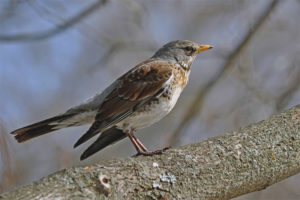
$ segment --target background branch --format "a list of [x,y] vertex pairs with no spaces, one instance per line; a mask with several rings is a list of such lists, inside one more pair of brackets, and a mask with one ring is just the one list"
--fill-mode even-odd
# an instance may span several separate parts
[[278,112],[282,110],[287,104],[289,101],[300,87],[300,70],[298,65],[297,67],[294,63],[294,67],[292,71],[292,72],[294,76],[291,78],[293,78],[290,84],[289,85],[288,89],[281,94],[278,98],[275,103],[275,110]]
[[278,115],[266,120],[232,132],[197,143],[175,149],[171,149],[160,155],[149,157],[140,157],[110,160],[89,166],[66,169],[12,192],[1,195],[0,199],[39,199],[43,198],[88,199],[175,199],[221,199],[230,199],[251,192],[261,190],[288,177],[300,173],[300,104]]
[[62,32],[71,27],[84,18],[91,14],[99,8],[105,4],[106,4],[107,0],[99,0],[73,17],[62,23],[48,30],[38,32],[28,33],[21,33],[13,35],[10,35],[0,34],[0,42],[24,42],[41,40],[46,39]]
[[3,125],[3,121],[0,117],[0,159],[1,163],[4,163],[5,165],[4,169],[2,173],[0,173],[1,183],[2,183],[0,186],[0,191],[4,191],[2,187],[12,189],[15,184],[15,179],[16,181],[15,175],[12,169],[11,157],[8,146],[10,145],[7,140],[6,138],[8,134],[6,130]]
[[279,2],[278,0],[273,0],[266,8],[258,18],[253,27],[248,30],[248,31],[233,51],[229,55],[224,64],[221,68],[210,80],[204,87],[201,87],[195,98],[190,105],[186,110],[186,112],[182,115],[184,116],[182,120],[168,141],[167,146],[171,146],[175,144],[183,130],[183,129],[189,125],[197,114],[201,111],[205,97],[212,89],[221,79],[228,70],[234,66],[233,63],[237,57],[247,45],[251,39],[257,31],[264,23],[270,14],[275,8]]

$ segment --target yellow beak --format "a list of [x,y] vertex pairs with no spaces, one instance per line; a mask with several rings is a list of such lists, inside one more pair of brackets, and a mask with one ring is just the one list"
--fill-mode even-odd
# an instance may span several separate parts
[[197,53],[201,53],[199,52],[205,51],[214,47],[210,46],[211,45],[199,45],[199,47],[196,52]]

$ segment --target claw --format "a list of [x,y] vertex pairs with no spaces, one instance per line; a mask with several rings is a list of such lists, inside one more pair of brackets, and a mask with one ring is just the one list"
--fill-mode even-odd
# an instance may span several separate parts
[[140,155],[145,156],[160,155],[161,154],[165,151],[171,148],[169,147],[167,147],[163,149],[150,152],[149,151],[145,152],[143,152],[141,151],[134,155],[133,157],[142,156]]

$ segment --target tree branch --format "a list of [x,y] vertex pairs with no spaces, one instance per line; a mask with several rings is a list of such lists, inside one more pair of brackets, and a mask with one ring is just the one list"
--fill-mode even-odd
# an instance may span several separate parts
[[197,143],[166,151],[161,155],[149,157],[137,157],[104,161],[90,166],[66,169],[9,193],[0,195],[0,200],[7,199],[53,199],[129,199],[229,199],[251,192],[261,190],[288,177],[300,173],[300,104],[278,115],[273,116],[269,119],[232,132]]
[[42,40],[58,34],[71,27],[84,18],[91,14],[96,10],[107,2],[107,0],[99,0],[93,4],[73,17],[62,23],[57,25],[55,27],[45,31],[36,32],[32,33],[21,33],[13,35],[5,35],[0,34],[0,42],[24,42]]

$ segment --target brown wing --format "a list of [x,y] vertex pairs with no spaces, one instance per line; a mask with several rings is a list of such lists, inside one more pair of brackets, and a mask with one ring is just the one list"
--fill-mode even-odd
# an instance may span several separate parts
[[120,83],[105,99],[98,111],[98,113],[95,118],[95,121],[88,131],[80,138],[74,146],[76,147],[108,127],[112,126],[121,121],[127,117],[131,114],[140,106],[147,102],[149,99],[158,95],[163,91],[166,83],[172,77],[172,72],[173,64],[165,61],[160,61],[151,59],[138,65],[134,68],[119,78]]
[[155,95],[160,89],[164,87],[164,84],[168,81],[172,74],[172,70],[171,63],[164,61],[151,61],[141,65],[139,65],[132,70],[127,73],[119,79],[123,80],[117,88],[108,95],[99,110],[96,120],[103,120],[120,114],[127,111],[144,100]]

